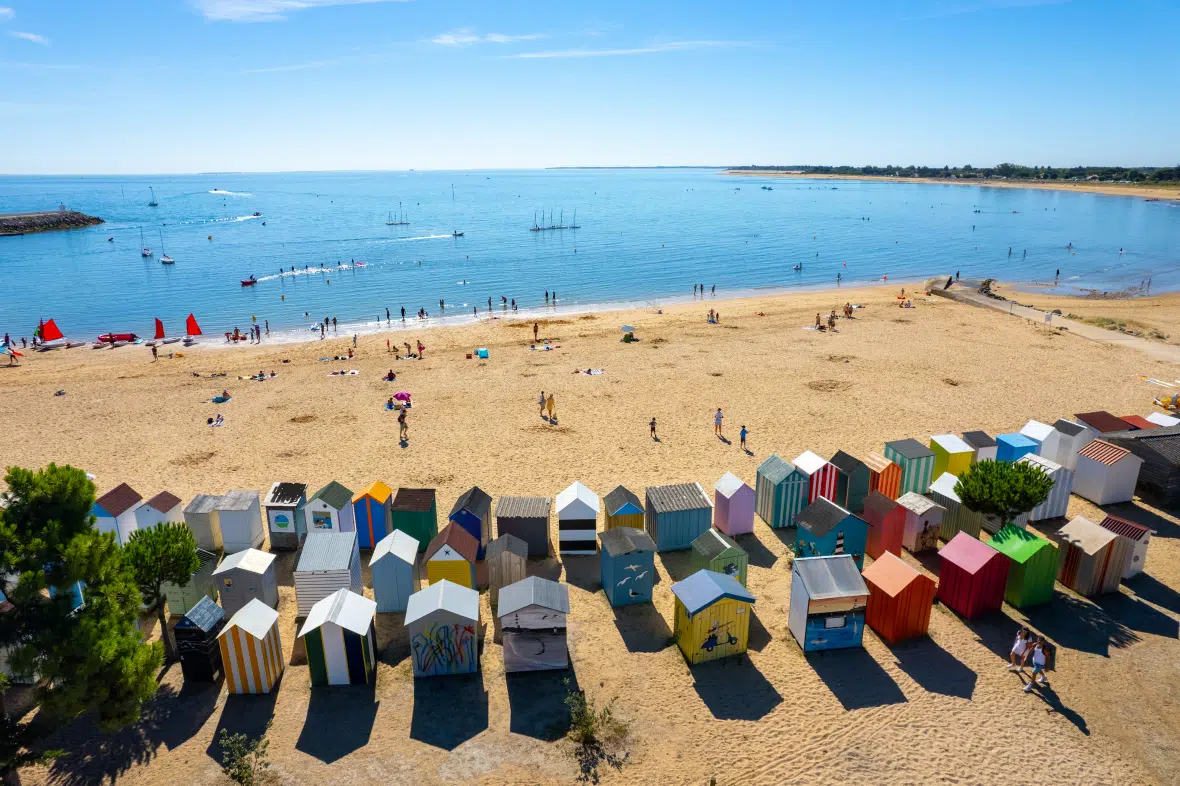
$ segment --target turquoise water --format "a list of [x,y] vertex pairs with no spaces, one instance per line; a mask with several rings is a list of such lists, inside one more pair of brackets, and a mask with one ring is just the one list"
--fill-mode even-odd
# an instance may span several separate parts
[[[741,290],[836,285],[889,279],[910,280],[959,270],[963,276],[1050,283],[1061,269],[1060,288],[1121,289],[1152,277],[1152,292],[1180,289],[1180,209],[1173,203],[1075,193],[926,184],[729,177],[712,170],[559,170],[541,171],[236,174],[141,177],[0,177],[0,213],[67,206],[106,219],[106,224],[89,229],[0,238],[0,331],[29,336],[39,318],[54,318],[69,338],[84,339],[108,331],[151,334],[153,316],[163,319],[169,332],[181,334],[184,316],[194,311],[207,334],[248,326],[252,314],[295,337],[326,316],[362,329],[405,307],[411,323],[420,307],[437,320],[441,298],[448,319],[471,318],[473,306],[486,315],[489,296],[500,314],[500,296],[515,300],[523,311],[545,307],[544,291],[556,291],[561,308],[591,308],[620,303],[657,303],[692,296],[692,284],[716,285],[719,296]],[[580,230],[528,231],[542,208],[572,224],[574,208]],[[409,226],[385,226],[401,201]],[[140,258],[140,228],[155,257]],[[176,265],[161,265],[161,231],[164,249]],[[260,281],[248,289],[238,283],[252,274]],[[153,186],[160,206],[147,207]]]

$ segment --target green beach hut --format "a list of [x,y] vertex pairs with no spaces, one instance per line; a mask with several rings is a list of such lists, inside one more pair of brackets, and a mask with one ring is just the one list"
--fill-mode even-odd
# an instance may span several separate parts
[[1053,595],[1058,559],[1058,549],[1049,541],[1025,529],[1009,524],[1000,529],[988,542],[989,546],[1008,557],[1010,561],[1004,597],[1004,601],[1017,608],[1023,608],[1051,601]]
[[391,504],[391,514],[392,530],[401,530],[418,541],[420,551],[424,551],[429,544],[438,534],[436,491],[432,489],[399,488]]
[[746,587],[749,555],[729,536],[715,529],[709,529],[694,540],[692,544],[691,562],[693,571],[708,570],[734,577],[742,586]]

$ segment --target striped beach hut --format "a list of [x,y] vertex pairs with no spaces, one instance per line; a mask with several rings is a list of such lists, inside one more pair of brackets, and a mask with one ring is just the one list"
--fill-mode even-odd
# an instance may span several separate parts
[[900,494],[902,475],[901,467],[888,459],[878,454],[870,453],[864,461],[870,472],[869,490],[878,492],[891,499],[896,499]]
[[838,472],[834,466],[808,449],[792,461],[796,469],[803,473],[809,480],[807,500],[809,504],[821,497],[832,501],[836,494],[837,476]]
[[836,492],[833,501],[853,513],[860,514],[863,509],[864,500],[870,489],[870,471],[868,466],[861,460],[841,450],[835,453],[829,461],[837,470]]
[[297,617],[306,617],[316,603],[340,589],[347,589],[357,594],[363,594],[357,533],[320,532],[309,535],[305,542],[293,576],[297,605]]
[[1073,492],[1099,506],[1132,501],[1143,459],[1124,448],[1100,439],[1095,439],[1078,452],[1076,470],[1074,475]]
[[448,519],[462,527],[480,543],[479,558],[483,560],[486,549],[492,538],[491,516],[492,498],[476,485],[461,494],[452,507]]
[[744,653],[747,649],[750,620],[755,597],[732,576],[705,570],[700,570],[687,578],[672,585],[671,590],[676,599],[674,618],[674,636],[682,653],[690,665]]
[[863,571],[863,578],[869,591],[865,620],[866,624],[888,642],[897,643],[926,634],[936,590],[936,582],[891,553],[886,553]]
[[1107,515],[1100,523],[1102,527],[1112,532],[1122,540],[1126,549],[1126,554],[1122,574],[1123,580],[1128,579],[1140,573],[1144,569],[1147,551],[1151,536],[1151,530],[1146,527],[1123,518],[1111,515]]
[[1127,544],[1113,532],[1080,515],[1071,520],[1057,532],[1060,544],[1058,555],[1057,580],[1079,594],[1088,597],[1118,592],[1126,559]]
[[715,529],[710,529],[700,535],[692,544],[691,563],[693,570],[708,570],[735,577],[742,586],[747,586],[747,579],[749,556],[731,537]]
[[755,491],[732,473],[727,472],[716,483],[714,489],[715,503],[713,521],[714,528],[730,536],[752,533],[755,513]]
[[940,533],[940,538],[948,543],[958,532],[963,532],[974,538],[979,538],[982,525],[982,514],[964,507],[955,489],[958,481],[957,477],[945,472],[931,484],[928,494],[929,498],[944,508]]
[[478,549],[478,543],[466,530],[455,523],[451,521],[431,542],[427,548],[424,557],[428,584],[434,584],[445,579],[459,585],[476,590],[476,565]]
[[1041,455],[1027,454],[1018,461],[1039,468],[1047,476],[1053,480],[1053,486],[1047,498],[1027,514],[1029,521],[1041,521],[1066,516],[1073,482],[1073,472],[1052,460]]
[[479,596],[476,590],[443,580],[425,588],[411,597],[405,620],[411,651],[411,660],[414,677],[423,677],[475,673],[479,671]]
[[938,588],[936,597],[946,606],[965,618],[971,619],[996,610],[1002,608],[1009,566],[1009,559],[989,546],[961,531],[939,551],[941,563]]
[[601,544],[600,565],[601,582],[606,596],[612,607],[650,602],[652,598],[655,575],[654,562],[655,544],[643,530],[625,526],[620,526],[599,534]]
[[862,646],[865,615],[869,592],[857,566],[847,554],[796,559],[792,566],[792,578],[788,616],[788,629],[804,652],[827,650]]
[[255,598],[235,613],[221,631],[218,638],[227,689],[232,694],[268,694],[275,688],[286,666],[279,634],[279,612]]
[[1052,425],[1057,433],[1056,446],[1056,455],[1041,454],[1073,472],[1076,468],[1077,452],[1094,439],[1094,435],[1083,425],[1066,419],[1059,419]]
[[988,541],[988,545],[1010,559],[1004,597],[1005,601],[1016,608],[1023,608],[1051,601],[1057,569],[1058,559],[1057,548],[1046,539],[1019,527],[1008,525],[1001,529]]
[[393,492],[390,487],[379,481],[375,481],[353,497],[352,504],[360,548],[371,549],[392,530],[391,517],[391,503]]
[[559,555],[595,555],[597,548],[597,518],[600,508],[600,500],[596,494],[579,481],[575,482],[558,494],[555,501],[558,523],[559,545]]
[[161,590],[166,599],[169,613],[174,616],[186,614],[204,598],[216,601],[218,596],[216,582],[213,574],[218,564],[218,556],[214,553],[197,547],[199,568],[190,575],[189,582],[183,587],[167,581],[161,586]]
[[896,502],[906,511],[906,520],[903,532],[902,546],[912,553],[919,553],[923,551],[937,549],[942,520],[945,510],[941,505],[920,494],[909,492],[901,496]]
[[499,498],[495,512],[498,535],[511,534],[523,540],[528,546],[528,557],[547,557],[550,551],[549,521],[551,508],[551,499],[547,497],[523,497],[508,496]]
[[1014,462],[1023,456],[1032,453],[1036,453],[1038,445],[1035,441],[1019,433],[999,434],[996,439],[997,443],[997,461]]
[[419,544],[414,538],[402,531],[395,530],[380,541],[373,550],[370,561],[370,573],[374,599],[377,604],[377,611],[383,613],[402,612],[406,610],[409,598],[418,588],[419,574],[417,561]]
[[864,520],[821,496],[797,516],[797,538],[795,548],[796,558],[849,554],[859,569],[862,565],[867,539],[868,525]]
[[504,587],[524,579],[527,575],[528,546],[522,539],[510,534],[504,534],[489,543],[485,553],[490,604],[492,608],[496,608],[500,590]]
[[935,458],[934,452],[914,439],[909,438],[885,443],[884,457],[901,467],[901,482],[898,496],[910,492],[921,493],[927,489],[931,483]]
[[865,498],[861,517],[869,524],[866,545],[866,553],[874,559],[879,559],[884,552],[900,555],[901,551],[907,511],[896,502],[873,490]]
[[711,527],[713,508],[712,504],[698,482],[672,485],[649,487],[646,492],[645,519],[645,530],[656,544],[658,551],[688,549],[696,538]]
[[639,529],[643,529],[644,524],[643,519],[644,515],[643,504],[639,497],[622,485],[618,485],[603,498],[604,510],[604,529],[608,530],[622,526]]
[[421,548],[438,534],[436,489],[412,488],[399,488],[390,505],[390,519],[392,530],[400,530],[410,535],[419,542]]
[[975,452],[972,446],[956,435],[950,434],[932,435],[929,446],[935,455],[931,478],[936,478],[944,473],[958,475],[967,470],[974,460]]
[[756,476],[755,497],[755,511],[771,528],[776,529],[794,526],[794,516],[806,506],[809,478],[796,469],[793,464],[772,453],[758,468]]
[[275,555],[255,549],[249,549],[226,556],[212,573],[216,584],[222,606],[228,615],[233,615],[255,599],[272,608],[278,608],[279,598]]
[[352,503],[353,494],[351,490],[336,481],[331,481],[317,491],[309,498],[305,507],[305,513],[309,532],[331,531],[342,532],[352,532],[356,530],[354,510]]
[[983,431],[969,431],[962,434],[963,441],[973,449],[973,463],[989,459],[995,460],[998,446],[995,439]]
[[374,682],[376,670],[375,602],[358,594],[342,588],[317,602],[310,611],[299,633],[304,642],[312,686],[362,685]]

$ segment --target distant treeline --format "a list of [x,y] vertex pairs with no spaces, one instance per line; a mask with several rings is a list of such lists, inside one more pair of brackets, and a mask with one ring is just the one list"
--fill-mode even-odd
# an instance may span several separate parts
[[861,175],[925,178],[972,179],[999,178],[1029,180],[1084,181],[1089,180],[1144,183],[1180,183],[1180,167],[1089,167],[1083,166],[1064,168],[1029,166],[1005,163],[994,167],[975,167],[968,165],[962,167],[890,166],[883,167],[873,166],[751,166],[731,167],[735,171],[751,170],[799,172],[804,174]]

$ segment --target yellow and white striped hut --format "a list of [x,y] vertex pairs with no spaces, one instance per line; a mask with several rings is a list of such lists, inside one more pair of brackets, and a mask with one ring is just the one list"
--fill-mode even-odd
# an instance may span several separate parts
[[271,693],[280,678],[284,667],[284,661],[278,626],[279,613],[258,599],[253,599],[230,619],[219,636],[223,667],[229,693],[250,694]]

